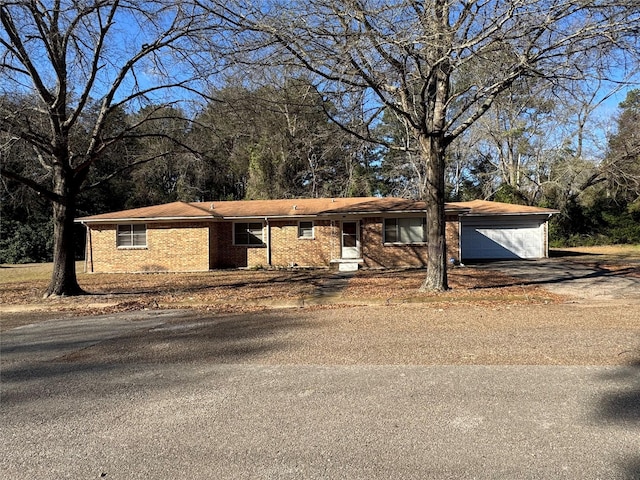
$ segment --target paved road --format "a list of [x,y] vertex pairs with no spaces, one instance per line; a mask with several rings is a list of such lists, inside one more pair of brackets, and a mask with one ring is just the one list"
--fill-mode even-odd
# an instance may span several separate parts
[[500,478],[637,479],[640,472],[640,432],[636,410],[630,405],[628,415],[621,414],[627,392],[623,379],[638,373],[622,369],[588,367],[453,367],[361,366],[353,367],[225,365],[208,366],[166,365],[146,365],[120,370],[54,371],[49,379],[10,383],[2,404],[3,432],[0,466],[4,478],[18,479],[107,478],[113,479],[240,478],[316,479],[333,478],[368,479],[410,478],[421,479]]
[[[391,479],[503,479],[640,479],[640,371],[637,367],[559,366],[273,365],[190,360],[182,362],[153,363],[101,362],[99,358],[69,361],[61,356],[104,338],[130,335],[135,329],[147,329],[164,320],[148,312],[147,318],[110,316],[75,320],[75,336],[69,330],[68,320],[55,321],[5,332],[2,339],[2,371],[0,477],[15,479],[174,479],[178,478],[247,479]],[[48,345],[44,353],[31,357],[15,344]],[[50,342],[57,325],[65,334],[65,341]],[[111,335],[95,334],[112,328]]]

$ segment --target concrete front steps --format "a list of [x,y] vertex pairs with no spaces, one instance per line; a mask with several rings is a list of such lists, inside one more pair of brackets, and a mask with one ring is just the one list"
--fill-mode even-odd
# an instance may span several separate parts
[[334,268],[337,266],[338,271],[343,272],[354,272],[358,270],[361,264],[363,264],[363,259],[346,259],[342,258],[340,259],[336,259],[331,261],[331,267]]

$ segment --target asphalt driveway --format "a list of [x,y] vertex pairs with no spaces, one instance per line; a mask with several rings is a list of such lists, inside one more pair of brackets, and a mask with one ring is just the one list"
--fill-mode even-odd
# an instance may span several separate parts
[[473,264],[468,268],[479,268],[499,271],[515,278],[514,284],[538,285],[558,294],[585,300],[595,301],[616,299],[634,302],[640,302],[640,264],[627,263],[623,264],[613,264],[606,262],[599,262],[595,259],[583,258],[560,257],[536,260],[515,260]]

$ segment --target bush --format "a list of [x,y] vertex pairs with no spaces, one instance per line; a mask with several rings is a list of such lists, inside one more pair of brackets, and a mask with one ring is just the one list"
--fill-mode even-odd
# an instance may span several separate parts
[[640,211],[605,199],[589,207],[583,207],[576,205],[559,215],[552,218],[549,230],[550,245],[554,247],[573,246],[590,246],[616,244],[640,244]]
[[14,220],[3,220],[0,223],[0,263],[27,263],[48,262],[52,261],[53,241],[53,226],[51,220],[45,222],[35,223],[27,223]]

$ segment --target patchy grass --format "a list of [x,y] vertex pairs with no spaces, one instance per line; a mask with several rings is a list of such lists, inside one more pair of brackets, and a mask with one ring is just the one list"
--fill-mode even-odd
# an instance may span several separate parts
[[47,281],[51,277],[52,273],[52,263],[42,263],[40,264],[34,263],[28,264],[0,264],[0,285],[13,282]]
[[[269,271],[257,271],[226,270],[197,273],[148,273],[126,274],[77,274],[79,285],[90,295],[77,298],[83,301],[110,301],[114,299],[145,299],[149,301],[173,303],[177,302],[218,301],[224,300],[230,304],[276,297],[281,298],[296,297],[311,291],[315,281],[327,275],[327,272]],[[47,270],[47,266],[34,266],[33,274],[23,271],[20,275],[0,276],[0,304],[40,303],[51,304],[56,301],[40,301],[40,295],[47,287],[52,264],[48,264],[49,275],[42,274]]]
[[551,250],[550,254],[554,257],[562,257],[570,261],[612,271],[624,271],[627,276],[640,277],[640,245],[610,245],[607,246],[570,247]]

